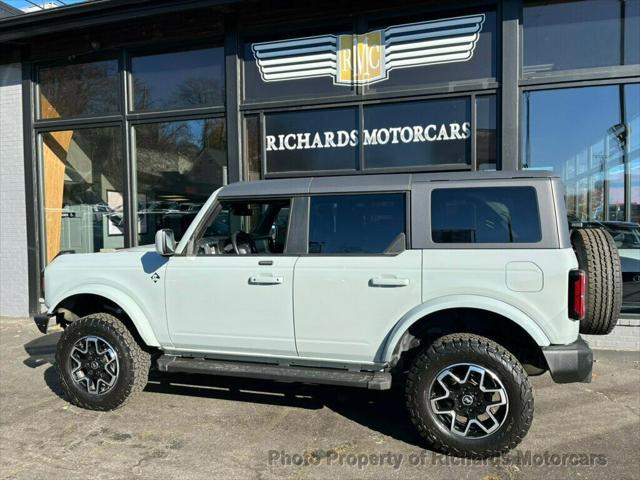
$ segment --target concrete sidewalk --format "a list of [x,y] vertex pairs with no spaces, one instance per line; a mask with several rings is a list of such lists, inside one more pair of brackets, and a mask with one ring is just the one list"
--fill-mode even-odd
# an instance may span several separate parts
[[259,479],[304,478],[495,479],[640,479],[640,353],[597,351],[593,384],[555,385],[547,374],[533,379],[536,398],[536,412],[533,427],[519,449],[504,459],[483,464],[440,456],[424,449],[403,411],[402,398],[394,392],[377,392],[188,375],[178,376],[153,376],[145,391],[121,410],[100,413],[79,409],[65,402],[51,361],[59,333],[42,336],[27,319],[3,319],[0,323],[0,478],[7,479],[255,478]]

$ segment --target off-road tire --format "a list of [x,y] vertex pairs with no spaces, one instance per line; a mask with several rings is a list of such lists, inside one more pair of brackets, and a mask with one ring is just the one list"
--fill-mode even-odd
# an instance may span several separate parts
[[[136,393],[142,390],[147,384],[151,360],[150,354],[144,351],[124,324],[118,318],[106,313],[95,313],[72,322],[64,331],[58,343],[56,353],[56,365],[61,385],[67,399],[74,405],[87,409],[104,411],[116,409],[124,405]],[[69,358],[73,347],[76,342],[86,336],[98,336],[107,341],[114,349],[118,358],[119,368],[118,377],[112,389],[101,395],[90,394],[75,383],[71,377],[71,363]]]
[[580,333],[586,334],[603,335],[609,334],[617,323],[622,304],[622,274],[620,258],[614,240],[608,232],[601,228],[584,228],[574,230],[571,237],[572,243],[580,268],[586,272],[585,317],[580,323]]
[[[427,442],[432,449],[441,453],[462,457],[478,459],[501,455],[517,446],[527,434],[533,419],[534,405],[533,392],[527,375],[522,366],[514,356],[494,341],[477,335],[460,333],[444,336],[437,340],[417,355],[408,373],[405,392],[408,411],[411,419],[420,434]],[[503,384],[508,396],[509,408],[504,422],[496,431],[484,438],[468,438],[457,435],[445,428],[433,411],[428,396],[429,388],[436,377],[444,368],[460,363],[471,363],[490,370],[496,374]]]

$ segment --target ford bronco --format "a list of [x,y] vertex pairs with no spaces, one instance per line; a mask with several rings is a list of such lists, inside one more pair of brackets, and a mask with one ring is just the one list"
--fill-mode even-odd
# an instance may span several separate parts
[[516,446],[526,434],[533,419],[534,401],[529,376],[548,372],[557,383],[591,381],[592,353],[579,333],[606,334],[615,326],[621,303],[621,264],[611,236],[601,228],[569,228],[560,179],[542,171],[376,175],[284,179],[231,184],[213,192],[178,242],[169,228],[156,232],[156,244],[108,252],[59,256],[47,266],[44,277],[46,311],[34,319],[43,333],[53,320],[64,329],[56,350],[56,363],[64,393],[73,404],[89,409],[110,410],[122,406],[133,394],[145,388],[150,368],[168,372],[189,372],[380,389],[402,386],[412,423],[432,448],[455,455],[478,458],[499,455]]

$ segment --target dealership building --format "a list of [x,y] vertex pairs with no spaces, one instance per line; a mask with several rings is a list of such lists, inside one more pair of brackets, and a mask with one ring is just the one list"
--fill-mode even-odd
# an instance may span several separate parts
[[[25,316],[39,309],[41,271],[59,253],[84,253],[151,243],[158,228],[171,227],[179,237],[211,192],[222,185],[240,181],[314,175],[362,175],[393,172],[549,170],[564,180],[568,211],[572,220],[602,222],[613,227],[640,222],[640,0],[531,1],[525,0],[471,1],[224,1],[101,0],[27,14],[0,7],[0,79],[1,242],[0,315]],[[625,312],[633,315],[633,302],[640,302],[640,274],[625,276]],[[626,330],[620,342],[637,342]]]

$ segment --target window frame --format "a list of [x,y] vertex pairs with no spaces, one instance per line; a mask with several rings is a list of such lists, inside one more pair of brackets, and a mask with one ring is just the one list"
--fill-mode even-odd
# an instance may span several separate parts
[[[556,211],[553,199],[554,198],[550,179],[533,179],[525,181],[519,180],[515,183],[513,179],[503,180],[485,180],[481,182],[457,181],[413,183],[412,200],[414,206],[412,210],[413,240],[414,248],[427,249],[539,249],[561,248],[557,231],[559,226],[556,220]],[[456,189],[487,188],[490,187],[531,187],[535,189],[537,199],[541,233],[541,239],[537,242],[509,243],[437,243],[433,241],[431,223],[431,193],[437,189]]]
[[303,231],[302,226],[306,216],[305,196],[295,195],[275,195],[271,196],[224,197],[218,197],[205,213],[189,239],[188,237],[183,251],[175,255],[177,256],[196,257],[227,257],[232,258],[238,255],[198,255],[195,249],[195,242],[201,238],[212,220],[219,214],[222,209],[222,204],[226,202],[231,203],[259,203],[288,200],[289,202],[289,217],[285,245],[283,253],[258,254],[242,255],[249,257],[272,257],[277,258],[289,256],[300,256],[300,252],[296,249],[296,239],[299,243],[299,238]]
[[[246,121],[247,117],[256,117],[261,138],[260,147],[260,170],[261,180],[300,177],[351,176],[379,174],[440,172],[478,171],[477,147],[477,102],[479,98],[494,96],[496,103],[496,134],[497,138],[496,153],[497,170],[502,170],[500,143],[500,113],[499,90],[492,88],[481,90],[474,90],[444,94],[424,95],[417,92],[410,96],[402,97],[390,96],[378,99],[364,98],[338,103],[317,103],[292,105],[259,109],[243,109],[241,106],[239,112],[242,118],[241,129],[243,160],[247,160],[247,138]],[[437,100],[457,99],[466,97],[470,103],[470,121],[471,125],[470,148],[470,163],[458,164],[443,164],[402,167],[387,167],[365,168],[365,154],[362,142],[358,142],[358,162],[355,170],[309,170],[278,172],[274,173],[267,170],[266,153],[266,116],[272,113],[279,113],[297,111],[315,111],[345,107],[354,107],[358,109],[359,117],[357,128],[361,133],[364,126],[364,110],[367,106],[376,105],[422,102]]]

